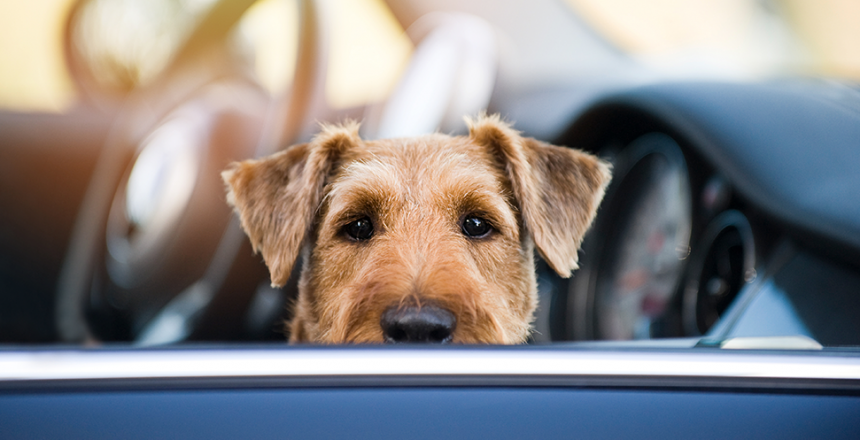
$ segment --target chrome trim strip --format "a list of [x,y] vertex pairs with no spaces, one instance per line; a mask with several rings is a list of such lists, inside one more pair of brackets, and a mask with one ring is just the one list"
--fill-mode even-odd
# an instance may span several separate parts
[[323,349],[269,350],[248,350],[42,351],[18,352],[0,352],[0,381],[178,378],[328,376],[422,376],[426,375],[597,376],[756,378],[844,380],[860,380],[860,357],[718,352],[696,353],[661,352],[615,352],[544,350],[479,350],[460,349],[450,350]]

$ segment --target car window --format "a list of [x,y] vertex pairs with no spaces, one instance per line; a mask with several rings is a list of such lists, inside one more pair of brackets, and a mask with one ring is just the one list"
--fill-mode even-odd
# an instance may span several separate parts
[[599,33],[619,48],[658,70],[675,75],[691,74],[735,78],[754,78],[775,74],[821,74],[838,77],[860,78],[860,32],[853,21],[860,13],[860,6],[851,1],[832,0],[814,3],[799,1],[756,1],[694,2],[663,0],[656,2],[638,2],[634,0],[566,0],[567,4],[581,16]]
[[7,1],[0,6],[0,63],[4,66],[0,71],[0,108],[21,111],[43,111],[60,112],[66,110],[75,100],[76,94],[72,80],[63,60],[62,36],[65,19],[73,2],[69,0],[19,3]]
[[328,4],[331,9],[330,25],[332,30],[328,74],[326,82],[326,98],[332,107],[341,108],[356,107],[381,101],[391,92],[404,68],[412,49],[412,43],[385,3],[379,0],[338,0]]
[[81,4],[76,12],[70,35],[72,50],[80,54],[84,63],[93,76],[98,88],[113,90],[124,93],[150,82],[161,73],[179,49],[193,27],[210,8],[214,1],[208,0],[185,1],[177,0],[165,0],[145,2],[121,1],[103,1],[95,0]]
[[[0,7],[0,155],[0,199],[9,206],[0,218],[0,293],[7,304],[28,303],[22,319],[6,309],[0,342],[149,343],[284,341],[284,320],[293,312],[301,263],[294,268],[288,285],[276,288],[226,202],[221,174],[234,161],[257,158],[312,140],[323,122],[358,121],[363,137],[408,133],[414,111],[422,132],[465,133],[462,113],[497,112],[525,137],[585,150],[611,165],[614,175],[579,255],[579,267],[570,279],[561,278],[539,254],[535,264],[539,301],[531,343],[670,340],[685,347],[821,348],[860,346],[857,247],[850,237],[855,176],[826,164],[845,164],[860,99],[860,6],[850,1],[728,1],[724,2],[560,0],[498,6],[491,1],[443,2],[363,0],[150,0],[44,0]],[[833,168],[832,177],[793,205],[770,206],[754,192],[766,184],[761,162],[774,163],[801,177],[804,166]],[[776,130],[822,152],[798,165],[789,146],[767,157],[737,154],[734,128],[753,147],[769,146]],[[843,194],[848,203],[830,209],[820,228],[791,223],[791,211],[812,218],[823,195]],[[697,83],[704,80],[744,87],[787,77],[816,80],[774,91],[766,86],[735,95]],[[799,122],[766,110],[792,106],[764,99],[776,95],[819,105]],[[215,12],[226,14],[217,38],[200,31]],[[185,65],[179,58],[193,37],[206,42]],[[64,324],[76,320],[93,328],[64,337]],[[749,130],[747,110],[760,112],[764,122]],[[33,322],[48,323],[37,337],[28,337]],[[679,80],[682,84],[674,95],[658,85]],[[71,297],[62,293],[69,279],[80,281]],[[84,254],[95,262],[75,266]],[[48,120],[29,112],[53,113]]]

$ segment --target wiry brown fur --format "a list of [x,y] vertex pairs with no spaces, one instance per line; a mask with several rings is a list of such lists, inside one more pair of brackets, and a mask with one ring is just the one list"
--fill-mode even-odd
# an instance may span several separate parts
[[[366,141],[359,139],[357,123],[326,127],[308,144],[297,145],[267,158],[237,163],[223,173],[229,197],[256,251],[261,252],[269,268],[273,285],[284,285],[299,252],[304,250],[304,263],[299,282],[299,295],[290,329],[291,342],[383,342],[380,317],[391,305],[431,303],[452,312],[457,319],[453,343],[519,343],[528,337],[537,299],[533,255],[535,245],[553,269],[566,278],[577,266],[577,249],[593,218],[610,177],[609,165],[586,153],[525,138],[495,116],[467,120],[470,130],[469,136],[453,137],[437,134],[405,139]],[[467,238],[460,229],[464,217],[472,213],[486,219],[495,229],[487,238]],[[374,236],[366,241],[350,240],[343,231],[344,225],[366,216],[374,223]]]

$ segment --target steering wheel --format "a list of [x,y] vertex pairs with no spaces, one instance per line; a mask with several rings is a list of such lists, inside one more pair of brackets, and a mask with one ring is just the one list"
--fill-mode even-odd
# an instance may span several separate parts
[[[55,318],[59,336],[66,342],[131,341],[146,345],[186,340],[205,322],[223,330],[242,322],[241,315],[267,276],[260,258],[253,256],[249,244],[226,203],[220,173],[231,161],[266,155],[297,140],[301,129],[312,117],[311,108],[322,92],[326,57],[316,1],[299,1],[298,55],[290,89],[274,99],[227,57],[227,40],[233,28],[256,0],[217,0],[205,14],[157,79],[131,92],[124,100],[100,154],[79,211],[58,281]],[[86,94],[92,80],[82,69],[80,63],[69,62],[71,69]],[[216,331],[209,336],[223,337]]]

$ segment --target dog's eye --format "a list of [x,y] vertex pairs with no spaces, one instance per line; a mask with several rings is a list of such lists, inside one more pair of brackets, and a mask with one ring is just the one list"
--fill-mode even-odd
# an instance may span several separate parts
[[482,218],[472,215],[465,217],[462,226],[462,231],[467,237],[474,238],[481,238],[489,234],[492,228],[488,222]]
[[351,238],[355,240],[366,240],[372,237],[374,230],[373,225],[370,219],[365,217],[347,224],[344,228],[345,233]]

